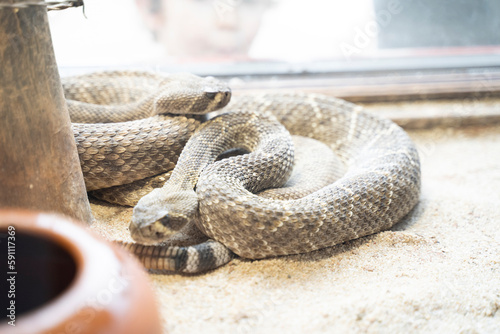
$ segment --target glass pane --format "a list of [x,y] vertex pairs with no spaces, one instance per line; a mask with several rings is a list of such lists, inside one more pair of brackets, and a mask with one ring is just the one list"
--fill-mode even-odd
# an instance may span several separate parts
[[160,67],[170,70],[186,70],[201,74],[304,73],[375,70],[389,70],[420,67],[487,66],[500,65],[500,0],[355,0],[349,1],[315,0],[85,0],[87,20],[79,9],[49,13],[55,50],[59,65],[63,67],[94,67],[147,66]]

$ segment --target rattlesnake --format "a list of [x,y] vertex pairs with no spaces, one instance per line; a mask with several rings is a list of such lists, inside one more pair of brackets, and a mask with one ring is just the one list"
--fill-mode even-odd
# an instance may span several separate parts
[[[200,120],[183,116],[152,115],[163,111],[158,108],[169,103],[174,86],[181,97],[168,112],[183,112],[182,106],[202,106],[209,111],[224,106],[229,100],[229,89],[213,79],[202,79],[192,76],[169,77],[156,74],[121,72],[107,72],[103,74],[82,76],[63,81],[71,115],[96,108],[94,114],[107,113],[106,120],[116,121],[114,110],[130,117],[134,114],[133,108],[106,105],[122,103],[122,95],[130,98],[124,101],[139,109],[142,120],[96,125],[73,124],[86,184],[89,190],[152,176],[178,165],[164,187],[154,190],[142,199],[134,209],[131,230],[134,238],[143,243],[161,242],[170,231],[202,231],[197,237],[209,240],[194,246],[149,246],[134,244],[124,244],[139,256],[147,267],[188,272],[199,272],[217,267],[230,260],[234,253],[243,257],[254,259],[313,251],[390,228],[411,210],[418,201],[420,190],[420,165],[417,150],[408,135],[394,123],[366,113],[358,106],[336,98],[312,94],[265,94],[240,96],[223,109],[228,112],[200,126]],[[251,193],[270,186],[284,183],[293,166],[293,146],[289,133],[319,140],[331,149],[346,168],[346,172],[338,179],[302,198],[288,200],[264,198]],[[211,164],[220,153],[230,148],[244,148],[252,153],[233,157]],[[176,201],[181,197],[184,201],[173,205],[166,202],[169,198]],[[177,162],[177,155],[187,142],[187,146]],[[93,79],[104,79],[104,84],[96,84]],[[157,87],[166,82],[169,86],[165,88]],[[90,103],[72,102],[73,99]],[[277,157],[284,160],[278,164]]]

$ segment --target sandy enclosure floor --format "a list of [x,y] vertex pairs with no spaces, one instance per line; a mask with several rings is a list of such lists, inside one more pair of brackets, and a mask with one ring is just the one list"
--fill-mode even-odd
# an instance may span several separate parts
[[[416,143],[421,155],[423,176],[421,200],[415,209],[401,222],[388,231],[308,254],[254,261],[236,259],[226,266],[203,275],[189,276],[150,273],[166,331],[172,333],[274,333],[278,332],[297,333],[311,332],[362,333],[500,333],[500,125],[456,129],[413,130],[409,133]],[[97,221],[92,228],[109,239],[129,240],[128,227],[132,210],[93,201],[92,208]]]

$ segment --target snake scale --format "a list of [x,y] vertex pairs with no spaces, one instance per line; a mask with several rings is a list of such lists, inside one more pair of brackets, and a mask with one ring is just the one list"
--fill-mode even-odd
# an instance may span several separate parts
[[[394,123],[367,113],[354,104],[328,96],[305,93],[245,95],[230,99],[231,94],[228,87],[212,78],[201,78],[191,75],[165,75],[142,72],[105,72],[63,79],[63,84],[87,189],[92,190],[115,186],[149,178],[175,168],[166,183],[140,199],[134,209],[130,230],[137,243],[121,244],[136,254],[147,268],[193,273],[209,270],[228,262],[236,254],[245,258],[254,259],[309,252],[388,229],[403,218],[418,202],[420,191],[420,164],[416,147],[406,133]],[[316,163],[296,173],[294,158],[298,155],[308,160],[307,153],[317,140],[324,148],[318,155],[327,157],[332,151],[332,157],[329,163]],[[289,176],[298,174],[315,175],[325,183],[305,192],[287,186]],[[199,114],[220,109],[225,112],[209,120],[180,114]],[[305,152],[296,152],[296,136],[308,137]],[[231,149],[243,149],[246,153],[215,161],[222,154]],[[286,191],[267,196],[259,191],[284,186]],[[194,238],[200,242],[190,246]]]

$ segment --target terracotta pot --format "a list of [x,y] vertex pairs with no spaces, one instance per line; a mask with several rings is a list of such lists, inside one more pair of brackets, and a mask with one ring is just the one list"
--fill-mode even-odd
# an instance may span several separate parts
[[132,256],[95,236],[81,225],[60,216],[13,210],[0,210],[0,262],[8,264],[5,272],[0,272],[2,285],[0,301],[2,301],[0,327],[0,333],[52,333],[57,334],[68,333],[161,333],[161,327],[154,296],[144,271]]

